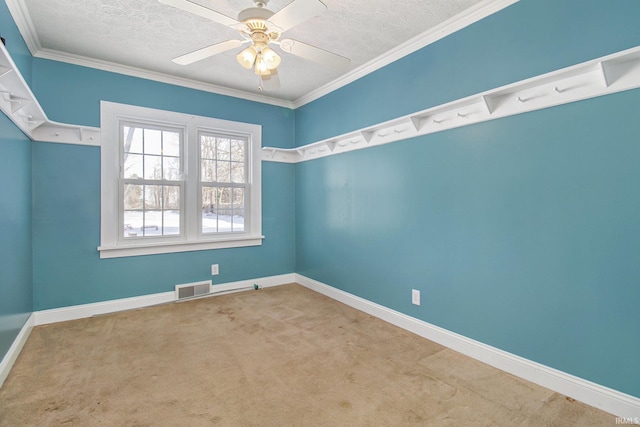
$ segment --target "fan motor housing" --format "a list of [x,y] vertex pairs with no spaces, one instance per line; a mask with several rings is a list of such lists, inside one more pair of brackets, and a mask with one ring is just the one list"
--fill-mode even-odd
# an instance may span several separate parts
[[251,38],[253,42],[256,47],[260,46],[261,47],[266,46],[270,40],[269,36],[267,36],[264,32],[260,31],[253,31],[251,35]]
[[265,21],[269,19],[275,13],[265,8],[254,7],[248,8],[242,11],[238,15],[238,21],[242,22],[248,25],[248,21]]

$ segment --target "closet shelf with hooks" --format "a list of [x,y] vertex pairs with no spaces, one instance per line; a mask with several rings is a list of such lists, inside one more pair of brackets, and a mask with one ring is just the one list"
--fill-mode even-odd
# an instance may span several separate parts
[[640,46],[624,51],[518,82],[427,109],[365,128],[291,149],[264,147],[262,160],[289,163],[295,163],[341,153],[394,142],[458,127],[537,110],[640,87]]
[[0,44],[0,109],[31,139],[35,141],[77,144],[100,146],[100,128],[59,123],[49,120],[45,113],[16,66],[4,45]]

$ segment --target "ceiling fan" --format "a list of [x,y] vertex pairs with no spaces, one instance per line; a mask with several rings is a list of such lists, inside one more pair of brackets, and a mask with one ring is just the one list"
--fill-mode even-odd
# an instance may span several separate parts
[[266,7],[268,0],[254,0],[254,6],[243,10],[239,14],[237,20],[188,0],[159,0],[160,2],[203,17],[238,30],[242,40],[231,39],[186,54],[173,59],[176,64],[186,65],[241,46],[250,43],[248,47],[241,51],[236,57],[241,66],[247,69],[252,69],[260,78],[260,89],[269,90],[280,88],[280,84],[277,69],[281,62],[281,58],[269,45],[278,45],[282,51],[320,64],[342,70],[349,66],[350,59],[292,39],[281,39],[281,35],[289,29],[321,13],[327,7],[319,0],[294,0],[275,14]]

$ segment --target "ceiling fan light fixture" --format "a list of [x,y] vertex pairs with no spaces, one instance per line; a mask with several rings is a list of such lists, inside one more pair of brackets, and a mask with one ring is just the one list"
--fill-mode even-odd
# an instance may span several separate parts
[[307,44],[289,39],[279,40],[283,32],[321,13],[327,8],[322,0],[292,0],[275,14],[266,8],[268,0],[253,0],[254,6],[241,11],[236,20],[197,3],[193,0],[157,0],[163,3],[208,19],[239,31],[242,40],[232,39],[194,51],[173,59],[177,64],[186,65],[241,46],[248,42],[252,44],[237,54],[236,59],[243,68],[254,71],[259,77],[261,89],[278,89],[280,85],[277,69],[281,63],[281,57],[269,47],[270,43],[278,44],[282,51],[324,65],[345,70],[349,63],[349,59]]
[[255,63],[255,68],[254,70],[256,75],[260,75],[262,76],[271,74],[271,70],[268,67],[267,63],[262,55],[263,54],[258,54]]
[[256,50],[255,50],[253,46],[249,46],[237,55],[237,60],[241,66],[247,69],[251,69],[256,61],[256,58],[258,54]]
[[266,65],[269,70],[273,70],[277,68],[281,63],[281,59],[279,55],[272,49],[266,46],[261,52],[261,56]]

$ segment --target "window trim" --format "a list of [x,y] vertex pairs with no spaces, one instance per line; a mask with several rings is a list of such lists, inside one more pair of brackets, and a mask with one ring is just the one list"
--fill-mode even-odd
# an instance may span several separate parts
[[[108,258],[251,246],[261,245],[264,238],[262,234],[261,173],[261,125],[250,124],[130,105],[101,101],[101,240],[98,249],[101,258]],[[184,215],[185,225],[183,235],[177,238],[134,240],[120,239],[118,226],[123,203],[119,199],[120,153],[119,132],[120,122],[146,123],[163,127],[184,128],[184,148],[183,171],[185,176]],[[239,233],[201,234],[199,230],[201,219],[200,197],[198,193],[199,183],[199,141],[198,136],[200,132],[235,134],[247,137],[248,161],[249,166],[247,171],[249,192],[248,201],[249,211],[245,212],[245,232]]]

